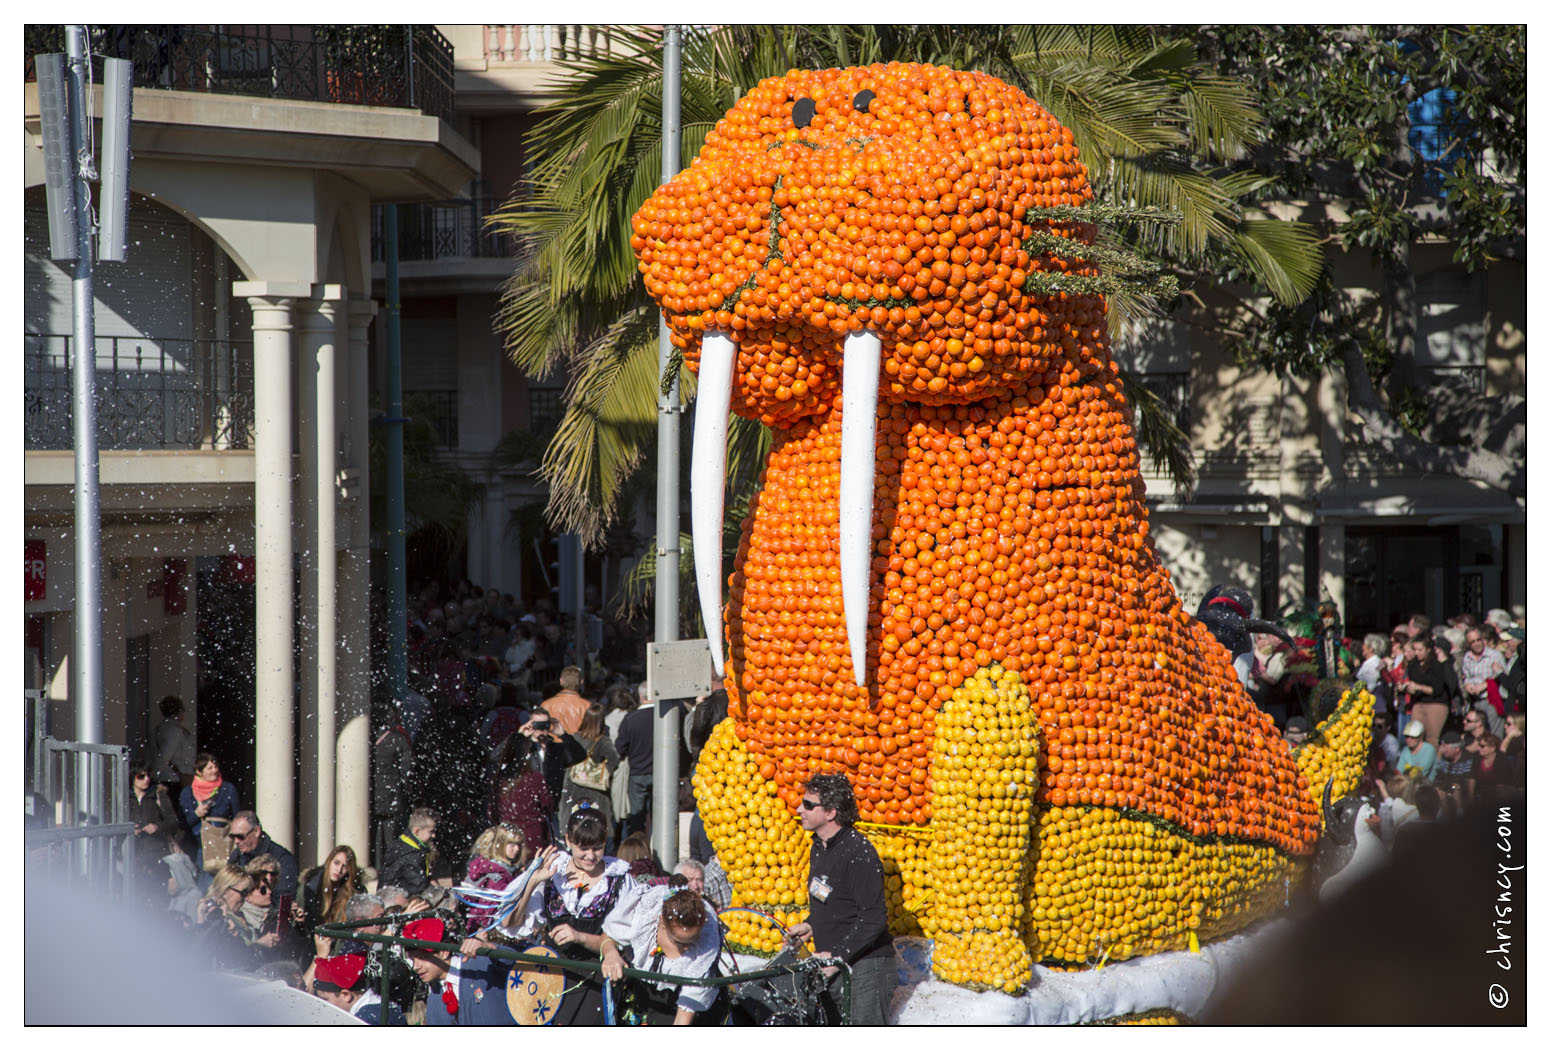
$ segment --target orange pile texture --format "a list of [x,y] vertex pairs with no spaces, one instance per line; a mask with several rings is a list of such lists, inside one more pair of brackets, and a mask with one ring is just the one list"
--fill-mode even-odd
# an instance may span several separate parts
[[[732,406],[740,413],[773,425],[819,414],[837,404],[843,335],[868,328],[883,338],[885,395],[926,404],[965,402],[999,392],[1015,392],[1084,336],[1079,320],[1102,318],[1102,304],[1084,303],[1076,315],[1021,290],[1030,270],[1093,272],[1052,256],[1030,256],[1021,243],[1036,230],[1091,239],[1093,227],[1078,223],[1051,224],[1029,215],[1030,208],[1083,204],[1093,196],[1069,132],[1020,91],[990,76],[910,63],[838,70],[798,71],[765,81],[737,102],[711,133],[692,166],[654,194],[633,217],[633,245],[648,290],[663,308],[674,342],[695,362],[701,331],[730,331],[739,347]],[[794,105],[811,98],[815,116],[801,129],[793,125]],[[864,90],[875,94],[864,113],[855,107]]]
[[746,520],[728,605],[731,709],[739,734],[790,806],[811,772],[839,769],[851,774],[864,821],[925,824],[933,815],[929,752],[937,712],[960,684],[994,661],[1028,680],[1047,746],[1040,802],[1133,807],[1174,823],[1194,836],[1238,836],[1300,854],[1312,847],[1319,817],[1282,739],[1239,686],[1226,654],[1203,627],[1184,614],[1148,541],[1135,450],[1111,365],[1092,373],[1069,361],[1035,403],[1021,397],[972,406],[887,405],[879,411],[867,688],[853,685],[835,552],[840,424],[836,412],[778,433],[753,514]]

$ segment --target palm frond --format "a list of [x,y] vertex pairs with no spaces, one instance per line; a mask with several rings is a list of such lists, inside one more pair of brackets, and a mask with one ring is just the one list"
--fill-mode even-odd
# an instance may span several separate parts
[[751,490],[756,487],[773,443],[773,434],[770,429],[758,421],[748,419],[734,414],[729,417],[727,464],[728,487],[730,491]]
[[1231,239],[1230,248],[1283,305],[1293,305],[1307,298],[1315,289],[1324,265],[1319,237],[1313,228],[1304,223],[1265,219],[1250,219],[1242,222]]
[[[406,530],[410,532],[426,529],[438,531],[454,546],[461,542],[467,531],[468,516],[484,498],[485,487],[447,457],[439,444],[439,436],[433,423],[435,408],[427,395],[412,393],[404,396],[402,438],[405,505],[404,516]],[[369,439],[370,469],[373,478],[386,478],[387,460],[387,434],[381,427],[373,427]],[[371,521],[379,527],[387,520],[386,485],[371,486]]]
[[1226,161],[1241,159],[1249,147],[1260,141],[1263,133],[1263,124],[1253,105],[1253,97],[1248,86],[1240,81],[1218,77],[1197,76],[1178,78],[1192,151],[1211,160]]
[[491,471],[532,468],[541,463],[547,444],[547,439],[524,429],[514,429],[505,433],[489,453],[489,462]]
[[1133,410],[1138,441],[1146,449],[1154,468],[1167,474],[1175,485],[1176,493],[1183,497],[1193,489],[1197,477],[1188,436],[1180,429],[1171,416],[1169,409],[1138,375],[1122,368],[1120,374],[1125,395]]
[[[626,573],[622,575],[614,601],[614,615],[629,620],[653,610],[657,569],[655,547],[649,547]],[[678,564],[680,606],[679,615],[681,627],[687,629],[692,637],[704,637],[705,631],[699,608],[694,571],[694,552],[692,536],[687,533],[680,533]]]

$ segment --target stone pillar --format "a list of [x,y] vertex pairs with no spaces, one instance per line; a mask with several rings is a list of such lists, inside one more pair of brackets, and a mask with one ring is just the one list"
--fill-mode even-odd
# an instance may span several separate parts
[[1344,593],[1345,549],[1345,526],[1342,521],[1322,521],[1319,528],[1319,568],[1320,594],[1317,598],[1328,596],[1336,603],[1343,625],[1348,617]]
[[1278,560],[1280,572],[1278,591],[1278,601],[1281,606],[1301,603],[1305,597],[1306,537],[1307,515],[1303,508],[1287,501],[1283,506],[1283,515],[1278,532]]
[[[1332,370],[1321,376],[1318,388],[1318,405],[1320,445],[1323,473],[1319,502],[1325,506],[1347,507],[1349,502],[1345,458],[1346,404],[1346,387],[1344,371]],[[1314,597],[1316,601],[1328,595],[1335,601],[1343,625],[1347,617],[1344,589],[1345,553],[1345,522],[1324,520],[1320,522],[1318,562],[1320,595]]]
[[295,844],[294,687],[293,636],[292,436],[291,389],[292,370],[291,309],[294,300],[308,294],[311,286],[237,281],[233,293],[248,298],[253,317],[256,624],[255,809],[271,837],[282,844]]
[[339,285],[318,285],[303,314],[304,340],[299,390],[304,545],[301,558],[302,686],[302,819],[295,847],[300,864],[319,864],[334,844],[337,656],[337,541],[336,526],[338,453],[336,363],[342,292]]
[[1294,376],[1283,379],[1280,402],[1281,416],[1280,426],[1279,497],[1280,504],[1278,601],[1282,606],[1300,603],[1305,599],[1306,529],[1313,521],[1318,489],[1324,469],[1317,426],[1311,417],[1309,381]]
[[368,332],[377,305],[369,299],[352,299],[349,308],[349,335],[344,371],[347,418],[341,430],[343,444],[341,460],[349,474],[342,507],[344,546],[339,562],[338,599],[340,629],[338,725],[335,771],[335,834],[338,842],[352,846],[364,864],[371,853],[370,804],[370,688],[369,505],[369,446]]

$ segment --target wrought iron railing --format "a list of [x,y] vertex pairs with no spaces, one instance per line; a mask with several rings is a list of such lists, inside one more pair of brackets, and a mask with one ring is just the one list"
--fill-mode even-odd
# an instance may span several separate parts
[[36,738],[27,788],[37,807],[25,824],[24,844],[28,875],[42,884],[66,886],[73,895],[89,890],[120,902],[133,896],[135,875],[133,856],[134,825],[129,820],[129,753],[123,745],[100,745],[58,740],[43,734]]
[[[99,25],[90,27],[89,47],[94,58],[94,76],[101,80],[101,57],[115,57],[133,61],[135,87],[408,108],[452,122],[454,114],[453,46],[431,25],[257,25],[241,26]],[[33,55],[65,51],[62,25],[28,25],[23,33],[27,80],[35,80]]]
[[[515,238],[507,232],[487,229],[485,223],[499,203],[486,196],[448,201],[399,206],[399,257],[401,261],[425,261],[464,257],[485,258],[511,258],[515,253]],[[383,206],[373,208],[372,244],[373,261],[380,262],[385,259],[385,243]]]
[[[253,409],[252,342],[131,337],[100,337],[96,339],[98,442],[102,450],[149,449],[247,449],[252,447]],[[28,333],[24,338],[25,448],[35,450],[70,449],[73,445],[72,336]]]

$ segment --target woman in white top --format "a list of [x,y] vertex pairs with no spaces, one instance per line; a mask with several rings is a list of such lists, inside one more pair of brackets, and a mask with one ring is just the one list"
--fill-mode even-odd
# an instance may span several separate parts
[[[604,924],[604,937],[615,940],[634,969],[685,977],[715,977],[721,944],[720,926],[714,911],[698,894],[687,888],[661,884],[634,887]],[[719,987],[640,981],[629,986],[619,1016],[624,1024],[662,1025],[719,1024],[725,1016],[726,1000]]]
[[[597,808],[580,808],[570,816],[565,830],[566,850],[549,847],[541,855],[541,865],[527,885],[525,902],[519,901],[515,914],[522,917],[519,925],[503,932],[518,940],[543,941],[566,959],[603,961],[605,978],[619,979],[625,965],[614,940],[603,935],[606,922],[622,905],[630,885],[628,864],[604,854],[607,826]],[[550,1024],[603,1024],[602,978],[595,974],[580,979],[568,973],[567,981],[575,986],[567,993]]]

